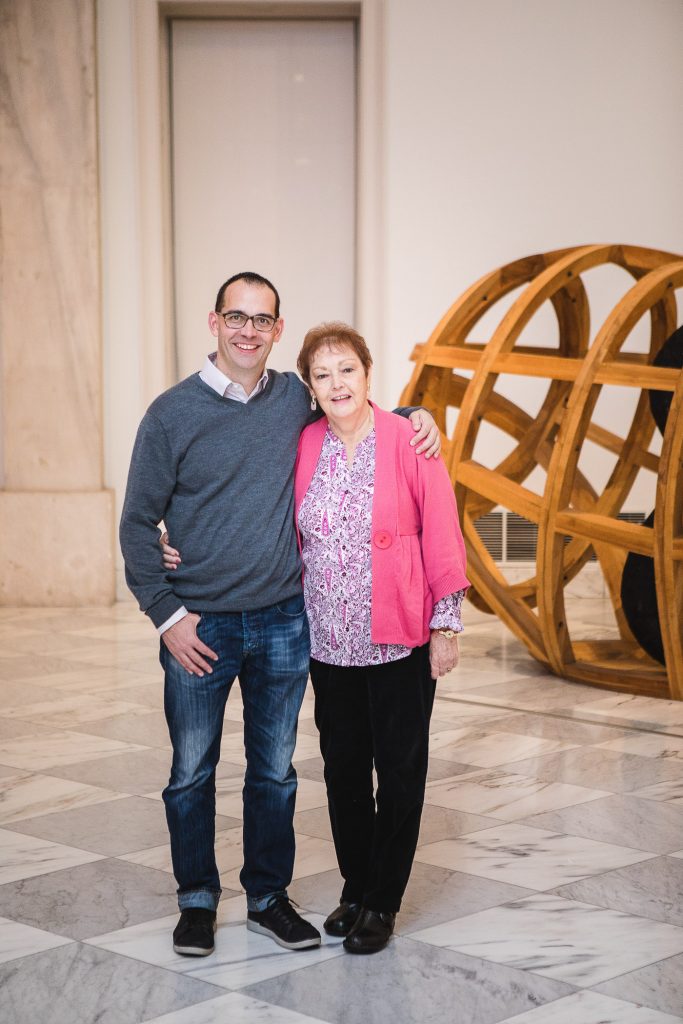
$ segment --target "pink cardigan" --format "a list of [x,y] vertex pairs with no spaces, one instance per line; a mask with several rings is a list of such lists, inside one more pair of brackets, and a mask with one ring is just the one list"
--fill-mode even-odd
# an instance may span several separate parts
[[[403,645],[412,648],[428,642],[430,634],[429,624],[435,603],[443,597],[470,586],[465,574],[466,558],[453,489],[443,462],[418,456],[408,442],[415,432],[408,420],[380,409],[372,402],[375,415],[376,452],[375,484],[372,512],[372,585],[371,638],[374,643]],[[298,529],[298,512],[316,468],[328,422],[323,418],[305,428],[300,438],[295,469],[295,514],[300,549],[301,541]]]

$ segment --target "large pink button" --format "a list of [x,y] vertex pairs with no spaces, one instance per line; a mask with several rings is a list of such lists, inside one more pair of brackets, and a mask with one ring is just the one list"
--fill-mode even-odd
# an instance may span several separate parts
[[391,546],[392,542],[392,537],[390,533],[386,531],[380,530],[374,534],[374,543],[378,548],[385,549]]

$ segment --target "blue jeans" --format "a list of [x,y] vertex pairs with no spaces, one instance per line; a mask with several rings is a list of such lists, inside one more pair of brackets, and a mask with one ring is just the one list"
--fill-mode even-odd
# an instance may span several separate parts
[[165,671],[165,711],[174,752],[170,781],[163,793],[180,910],[195,906],[216,910],[221,890],[215,855],[215,770],[218,763],[225,705],[234,680],[238,674],[244,709],[244,739],[247,764],[243,794],[243,828],[244,862],[240,877],[250,910],[263,910],[277,893],[285,893],[292,876],[295,848],[293,824],[297,776],[292,763],[298,717],[308,678],[310,646],[308,624],[301,594],[279,604],[245,613],[202,613],[197,629],[198,637],[219,656],[212,673],[199,677],[187,673],[161,642],[161,661]]

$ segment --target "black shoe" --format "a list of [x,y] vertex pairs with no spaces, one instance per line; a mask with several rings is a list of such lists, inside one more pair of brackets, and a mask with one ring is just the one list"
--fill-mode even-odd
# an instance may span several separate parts
[[214,952],[214,936],[216,929],[216,913],[207,909],[194,907],[182,910],[179,921],[173,933],[173,949],[177,954],[189,956],[206,956]]
[[341,937],[347,936],[355,923],[362,909],[360,903],[352,902],[346,902],[342,900],[339,905],[326,919],[323,926],[326,933],[332,936]]
[[286,896],[278,896],[264,911],[248,911],[247,926],[248,930],[269,936],[282,947],[294,950],[306,949],[321,946],[321,935],[313,926],[298,914]]
[[356,922],[344,941],[343,946],[346,951],[356,954],[368,954],[377,952],[385,948],[394,931],[395,914],[362,909]]

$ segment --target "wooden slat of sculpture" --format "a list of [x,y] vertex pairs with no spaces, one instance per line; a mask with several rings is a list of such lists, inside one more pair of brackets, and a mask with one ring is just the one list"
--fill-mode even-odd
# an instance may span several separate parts
[[[651,360],[676,326],[675,288],[683,285],[683,259],[677,255],[638,247],[593,245],[527,257],[487,275],[473,285],[446,313],[426,344],[415,347],[416,367],[401,399],[405,403],[423,403],[433,411],[445,435],[447,406],[460,407],[454,436],[445,440],[444,452],[462,516],[477,607],[497,613],[526,644],[532,654],[562,676],[610,688],[683,699],[683,374],[651,365]],[[634,640],[621,608],[620,584],[627,552],[654,553],[659,610],[668,671],[650,659]],[[509,585],[476,532],[475,521],[498,503],[538,524],[537,572],[531,579]],[[564,607],[564,588],[595,551],[614,607],[621,640],[571,641]],[[643,390],[630,428],[624,438],[590,421],[602,386],[606,384],[674,391],[674,396],[660,460],[648,448],[655,428]],[[608,317],[589,348],[589,302],[580,276],[607,262],[623,267],[636,281]],[[659,472],[654,531],[616,519],[640,468]],[[539,413],[533,418],[494,390],[499,373],[523,373],[550,381]],[[584,441],[591,440],[618,457],[609,480],[599,496],[577,467]],[[478,434],[484,420],[503,429],[517,444],[493,470],[480,465],[473,456]],[[525,327],[544,302],[551,302],[559,323],[558,348],[515,346]],[[502,297],[526,284],[485,346],[466,341],[476,324]],[[647,312],[651,317],[650,353],[637,355],[620,351],[634,325]],[[522,484],[538,464],[546,471],[546,486],[542,497]],[[457,368],[474,370],[471,380],[452,373]]]
[[582,513],[568,510],[556,513],[556,528],[562,532],[611,543],[628,550],[653,557],[654,553],[654,539],[652,530],[632,523],[593,513]]
[[[593,423],[589,427],[586,439],[592,441],[597,445],[614,454],[620,455],[624,439]],[[634,448],[632,455],[633,459],[639,465],[657,474],[658,470],[659,460],[657,456],[647,450]]]
[[683,372],[669,411],[660,460],[654,530],[655,536],[655,577],[662,636],[667,666],[673,666],[670,676],[670,697],[683,700],[683,497]]
[[[530,350],[523,353],[516,349],[512,352],[501,353],[493,362],[491,369],[497,373],[575,382],[582,369],[582,360],[564,358],[548,354],[546,349]],[[655,387],[659,389],[675,391],[680,371],[648,366],[643,360],[624,357],[604,364],[596,374],[595,384],[616,384],[628,387]],[[461,346],[454,346],[451,350],[434,353],[430,356],[430,365],[445,368],[478,369],[484,348],[468,343]]]

